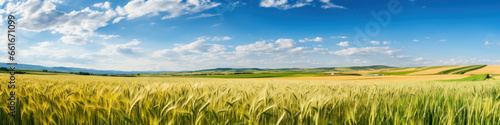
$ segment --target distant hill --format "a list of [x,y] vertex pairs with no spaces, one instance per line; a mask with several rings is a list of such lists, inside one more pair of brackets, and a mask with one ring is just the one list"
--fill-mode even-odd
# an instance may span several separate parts
[[[16,66],[16,70],[29,70],[40,71],[44,70],[62,72],[86,72],[94,74],[107,74],[111,75],[122,74],[136,74],[141,73],[139,74],[150,73],[158,73],[173,72],[171,71],[127,71],[107,70],[99,70],[83,68],[63,67],[49,67],[36,65],[22,64],[17,64]],[[0,63],[0,67],[11,67],[5,63]]]
[[[85,72],[95,74],[107,74],[111,75],[124,74],[136,74],[159,73],[182,72],[325,72],[343,70],[370,70],[374,69],[393,68],[395,67],[392,67],[382,65],[364,66],[340,67],[335,67],[313,68],[285,68],[271,69],[249,68],[222,68],[208,69],[192,71],[129,71],[107,70],[100,70],[83,68],[65,67],[49,67],[37,65],[21,64],[17,64],[16,69],[19,70],[27,70],[40,71],[44,70],[60,72]],[[10,67],[5,63],[0,63],[0,67]]]
[[326,72],[330,71],[349,70],[371,70],[389,68],[396,68],[394,67],[387,66],[381,65],[374,65],[372,66],[361,66],[341,67],[334,67],[314,68],[286,68],[270,69],[250,68],[222,68],[208,69],[192,71],[193,72]]

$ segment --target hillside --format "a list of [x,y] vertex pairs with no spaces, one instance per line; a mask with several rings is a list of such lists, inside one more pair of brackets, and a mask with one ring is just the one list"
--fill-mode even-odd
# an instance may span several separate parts
[[373,70],[391,68],[396,68],[394,67],[387,66],[381,65],[375,65],[371,66],[360,66],[340,67],[333,67],[313,68],[284,68],[270,69],[250,68],[220,68],[210,69],[191,71],[194,72],[322,72],[341,71],[350,71],[348,70],[354,71],[363,70],[361,71],[368,70]]
[[[127,71],[107,70],[100,70],[83,68],[65,67],[49,67],[36,65],[22,64],[17,64],[16,66],[16,70],[24,70],[39,71],[46,70],[54,72],[67,72],[65,73],[74,72],[85,72],[95,74],[136,74],[141,73],[139,74],[148,73],[152,73],[169,72],[173,72],[171,71]],[[0,63],[0,67],[11,67],[5,63]]]

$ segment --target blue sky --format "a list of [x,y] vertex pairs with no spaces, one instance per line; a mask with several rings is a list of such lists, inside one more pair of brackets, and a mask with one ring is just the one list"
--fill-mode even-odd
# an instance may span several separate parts
[[[349,0],[264,0],[241,1],[233,0],[219,1],[197,0],[130,0],[93,1],[81,0],[46,0],[8,1],[0,0],[0,27],[6,27],[8,14],[16,15],[18,43],[18,63],[52,66],[62,66],[114,70],[137,71],[168,71],[191,70],[225,67],[236,68],[287,68],[296,67],[307,68],[368,65],[411,66],[487,64],[492,65],[500,65],[500,22],[500,1],[492,0],[395,0],[373,1]],[[1,54],[0,61],[7,62],[7,54]],[[7,29],[0,31],[5,36]],[[2,43],[7,44],[6,39],[1,39]],[[7,51],[4,46],[0,51]]]

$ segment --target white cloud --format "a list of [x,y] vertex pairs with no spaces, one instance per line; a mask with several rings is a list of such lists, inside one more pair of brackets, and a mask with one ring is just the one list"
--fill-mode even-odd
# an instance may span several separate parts
[[189,0],[185,1],[179,0],[170,0],[166,1],[158,0],[150,0],[146,1],[142,0],[132,0],[122,7],[118,6],[116,9],[119,15],[125,16],[126,14],[127,19],[132,19],[144,16],[145,15],[159,15],[159,13],[167,12],[169,14],[162,17],[162,19],[168,19],[178,17],[182,15],[195,13],[210,9],[220,5],[220,3],[212,2],[208,0]]
[[221,15],[219,14],[210,14],[204,13],[197,16],[189,17],[186,19],[194,19],[198,18],[211,17]]
[[350,42],[348,41],[343,41],[345,42],[341,42],[337,44],[336,45],[344,47],[346,47],[350,45]]
[[209,37],[201,37],[194,42],[184,45],[178,45],[175,47],[170,49],[166,49],[158,51],[154,51],[150,56],[158,60],[163,60],[179,62],[194,64],[212,62],[219,62],[219,66],[221,64],[225,65],[229,62],[235,62],[243,60],[258,58],[267,58],[271,60],[273,59],[290,57],[293,56],[298,56],[304,54],[316,53],[321,52],[327,50],[326,48],[313,48],[297,46],[296,42],[292,39],[278,39],[274,41],[258,41],[251,44],[241,45],[234,47],[234,51],[227,51],[227,47],[223,45],[206,43],[207,41],[212,39]]
[[278,46],[279,44],[278,49],[283,48],[289,48],[294,47],[296,43],[295,43],[293,39],[279,39],[275,41],[277,42],[276,43]]
[[385,55],[391,55],[397,52],[399,52],[399,50],[395,50],[390,48],[391,47],[368,47],[360,48],[352,47],[354,48],[350,48],[333,52],[330,53],[342,56],[359,56],[376,55],[382,54]]
[[337,38],[341,38],[344,39],[349,37],[346,36],[337,36]]
[[295,5],[292,6],[292,8],[296,8],[306,6],[306,5],[310,5],[310,3],[305,3],[299,2],[297,1]]
[[237,56],[232,58],[238,58],[245,57],[251,55],[265,55],[273,57],[281,58],[286,57],[303,54],[310,53],[314,53],[326,50],[328,49],[323,48],[313,48],[312,50],[307,47],[297,47],[295,41],[292,39],[278,39],[274,42],[259,41],[252,44],[236,46],[234,54]]
[[112,23],[115,24],[113,23],[117,23],[121,20],[127,18],[125,17],[116,17],[113,21]]
[[379,45],[380,43],[381,42],[377,41],[372,40],[371,42],[370,40],[370,44],[375,45]]
[[415,58],[414,61],[417,61],[415,62],[420,61],[424,60],[425,59],[421,57],[417,58]]
[[305,38],[302,40],[300,40],[298,41],[303,43],[304,42],[311,41],[318,42],[322,42],[326,39],[319,37],[317,37],[313,39]]
[[459,58],[444,59],[440,60],[439,59],[439,63],[434,65],[472,65],[485,64],[489,63],[494,62],[494,60],[486,59],[469,58],[469,59],[459,57]]
[[141,48],[142,47],[135,47],[141,43],[141,42],[135,39],[133,39],[133,40],[127,43],[122,44],[110,45],[106,45],[106,47],[105,48],[100,50],[98,54],[101,55],[129,55],[137,53]]
[[214,37],[210,40],[213,41],[225,41],[233,39],[227,36],[223,36],[225,37]]
[[415,39],[412,41],[417,42],[420,40]]
[[196,41],[186,45],[177,45],[179,46],[172,48],[174,49],[168,49],[152,52],[154,53],[150,56],[157,58],[162,57],[166,57],[171,59],[180,58],[180,57],[195,54],[200,54],[215,53],[224,51],[227,48],[223,45],[215,44],[205,43],[208,39],[205,38],[207,37],[201,37],[196,40]]
[[384,46],[386,44],[391,44],[391,41],[383,41]]
[[110,9],[111,7],[110,8],[110,3],[109,2],[106,2],[102,3],[97,3],[92,6],[95,7],[103,9]]
[[[311,2],[314,0],[307,0],[305,1],[301,0],[297,0],[293,5],[287,3],[292,3],[291,1],[285,0],[261,0],[260,5],[260,7],[265,7],[267,8],[272,7],[285,10],[293,8],[297,8],[302,7],[309,5],[311,5]],[[332,8],[345,8],[342,6],[336,5],[332,3],[328,0],[319,0],[324,4],[320,6],[325,9]],[[313,4],[312,6],[314,6]]]
[[74,11],[67,13],[62,11],[56,10],[56,4],[62,3],[59,1],[47,1],[29,0],[25,2],[19,2],[15,4],[11,3],[8,3],[14,5],[9,7],[16,8],[8,10],[17,15],[19,15],[19,23],[24,25],[21,28],[25,30],[39,32],[49,30],[53,30],[53,32],[61,33],[66,35],[70,35],[89,36],[94,35],[94,31],[101,27],[108,25],[108,21],[117,16],[115,11],[109,9],[105,11],[98,11],[92,10],[87,7],[82,10],[78,11]]
[[337,5],[334,4],[329,1],[331,0],[319,0],[324,3],[326,4],[321,6],[321,7],[325,9],[332,8],[345,8],[345,7]]
[[85,37],[79,36],[75,36],[68,35],[61,37],[60,40],[65,43],[72,44],[81,45],[89,43],[87,42],[91,42],[93,41],[89,40]]
[[67,57],[69,52],[71,52],[65,49],[59,49],[54,42],[46,41],[42,42],[38,42],[36,46],[32,46],[27,49],[20,50],[20,56],[33,58],[42,57],[48,57],[43,59],[51,58],[55,58],[58,59]]
[[441,39],[443,40],[439,40],[442,42],[448,41],[445,39]]
[[260,6],[263,7],[274,7],[278,8],[285,9],[285,10],[290,8],[290,5],[285,4],[287,3],[287,0],[263,0],[260,2]]
[[403,55],[397,55],[394,57],[393,58],[403,59],[401,58],[407,58],[411,56]]
[[104,39],[108,39],[118,37],[120,37],[120,35],[98,35],[98,37],[100,37]]
[[489,41],[486,41],[484,45],[492,45],[494,43],[490,43]]
[[354,58],[353,63],[360,64],[364,63],[368,63],[368,61],[364,60],[366,61],[362,61],[359,59],[355,59]]
[[238,46],[236,48],[236,52],[241,52],[248,53],[250,52],[265,53],[277,51],[281,51],[287,49],[295,47],[296,44],[293,39],[278,39],[273,43],[266,43],[266,41],[259,41],[253,44],[244,45]]

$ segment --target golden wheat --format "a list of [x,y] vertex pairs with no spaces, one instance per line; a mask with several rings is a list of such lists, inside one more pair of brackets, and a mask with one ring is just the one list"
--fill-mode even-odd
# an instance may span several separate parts
[[[15,118],[8,117],[6,84],[1,85],[0,101],[2,105],[0,113],[1,120],[0,124],[117,124],[121,125],[132,124],[167,124],[180,125],[190,124],[195,125],[218,124],[387,124],[500,124],[500,81],[494,80],[475,82],[436,82],[432,81],[412,82],[381,81],[377,82],[363,81],[352,82],[346,81],[271,80],[267,79],[218,79],[196,78],[151,78],[140,77],[134,78],[64,75],[18,75],[18,111]],[[0,80],[7,81],[7,74],[2,74]]]

